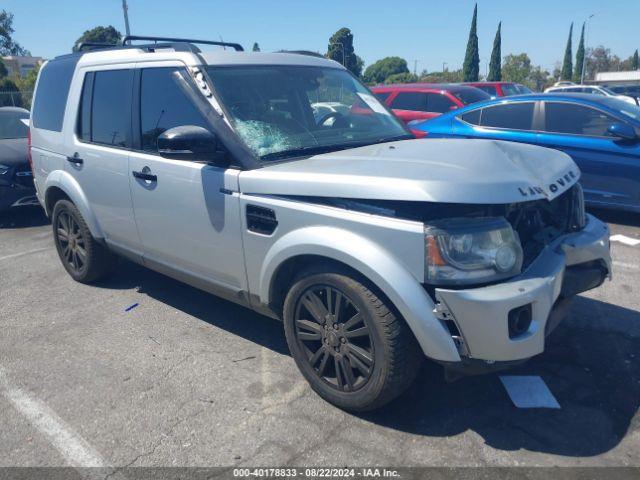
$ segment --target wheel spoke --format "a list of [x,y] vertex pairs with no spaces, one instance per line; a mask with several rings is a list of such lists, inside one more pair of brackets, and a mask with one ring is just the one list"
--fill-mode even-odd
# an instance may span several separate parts
[[334,357],[334,365],[336,376],[337,385],[340,390],[344,390],[345,385],[345,381],[343,372],[341,370],[341,364],[337,357]]
[[70,248],[68,244],[67,245],[63,251],[63,254],[66,260],[70,263],[71,261],[72,253],[72,249]]
[[354,330],[344,332],[344,336],[348,338],[354,338],[358,337],[369,336],[369,330],[367,326],[363,326]]
[[322,349],[324,354],[323,355],[321,359],[320,364],[317,370],[317,373],[321,376],[323,375],[324,371],[326,368],[327,362],[330,356],[329,352],[323,347]]
[[69,225],[67,219],[67,215],[65,214],[61,214],[59,217],[59,222],[63,230],[64,230],[68,233],[70,232]]
[[58,237],[60,241],[64,242],[68,242],[69,238],[68,236],[68,232],[62,228],[58,228],[57,231]]
[[347,344],[349,351],[353,353],[353,355],[360,359],[365,365],[370,366],[373,364],[373,357],[369,352],[362,348],[356,345],[350,343]]
[[360,313],[358,312],[346,322],[345,321],[344,328],[346,330],[350,330],[353,326],[357,325],[361,320],[362,322],[362,317]]
[[301,329],[305,329],[311,332],[320,334],[323,332],[323,328],[317,323],[309,320],[296,320],[296,325]]
[[303,341],[306,341],[321,340],[322,336],[320,333],[299,332],[298,334],[298,338]]
[[371,369],[360,360],[352,353],[347,351],[346,355],[349,359],[352,365],[360,371],[363,375],[364,376],[368,376],[370,373]]
[[86,250],[80,246],[78,245],[76,245],[76,251],[78,255],[83,262],[84,264],[84,260],[86,259]]
[[337,323],[341,322],[340,321],[340,313],[342,304],[342,300],[343,296],[341,292],[337,291],[335,297],[335,301],[332,314],[334,315],[334,321]]
[[339,364],[340,363],[346,384],[349,390],[353,389],[355,382],[355,377],[354,379],[352,368],[346,358],[344,356],[340,358]]
[[328,312],[326,308],[323,304],[320,298],[313,292],[307,292],[303,298],[302,301],[303,304],[316,321],[321,324],[325,324],[325,319]]
[[309,362],[311,366],[315,368],[314,366],[323,355],[325,353],[327,353],[324,345],[322,345],[314,354],[309,358]]

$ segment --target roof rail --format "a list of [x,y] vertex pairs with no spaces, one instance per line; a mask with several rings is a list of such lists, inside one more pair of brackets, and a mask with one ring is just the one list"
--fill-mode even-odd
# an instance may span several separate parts
[[213,45],[232,48],[237,51],[244,51],[243,47],[237,43],[232,43],[216,41],[202,40],[188,39],[164,37],[145,36],[130,35],[123,37],[122,44],[123,46],[132,45],[132,41],[140,40],[157,42],[180,43],[200,44],[209,45]]
[[76,51],[81,52],[85,50],[114,48],[118,46],[118,44],[114,44],[95,42],[81,42],[76,45]]
[[282,53],[295,54],[302,55],[311,56],[319,58],[328,58],[318,52],[316,52],[305,50],[280,50],[275,53]]

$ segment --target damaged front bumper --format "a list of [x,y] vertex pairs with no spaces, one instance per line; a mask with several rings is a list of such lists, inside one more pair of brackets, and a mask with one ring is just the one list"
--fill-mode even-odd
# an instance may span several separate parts
[[571,298],[581,292],[597,287],[607,278],[611,278],[611,263],[608,226],[589,214],[587,224],[583,230],[562,236],[547,246],[523,274],[503,283],[477,288],[456,290],[440,288],[435,290],[437,316],[449,327],[463,361],[447,365],[454,370],[475,373],[507,366],[527,359],[544,351],[545,337],[565,315]]

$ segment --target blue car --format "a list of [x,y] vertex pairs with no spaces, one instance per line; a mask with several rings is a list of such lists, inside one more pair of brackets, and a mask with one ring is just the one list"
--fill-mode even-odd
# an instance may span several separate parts
[[506,98],[473,104],[427,121],[409,125],[414,130],[421,130],[427,134],[425,138],[480,138],[513,141],[533,144],[561,150],[570,155],[582,171],[581,181],[585,194],[585,201],[592,206],[624,210],[640,213],[640,108],[614,98],[583,94],[532,94]]

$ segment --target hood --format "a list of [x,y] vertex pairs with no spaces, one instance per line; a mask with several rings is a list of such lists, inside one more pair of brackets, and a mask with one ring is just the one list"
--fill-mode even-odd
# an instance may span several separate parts
[[478,204],[492,204],[511,203],[545,198],[551,200],[565,191],[579,179],[580,171],[568,155],[555,150],[525,144],[488,140],[428,139],[385,143],[314,156],[309,158],[271,165],[240,173],[240,191],[249,194],[307,196]]
[[23,164],[28,164],[28,144],[26,138],[19,138],[15,139],[0,139],[0,164],[14,167]]

